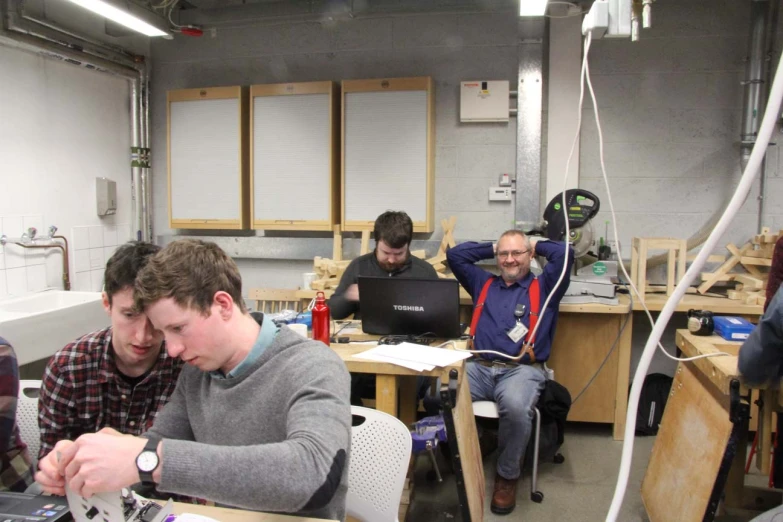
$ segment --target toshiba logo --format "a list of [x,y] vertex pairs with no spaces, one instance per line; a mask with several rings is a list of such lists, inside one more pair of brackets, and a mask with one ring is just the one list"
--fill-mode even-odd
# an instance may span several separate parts
[[420,306],[415,306],[397,305],[393,305],[393,308],[398,311],[409,311],[424,312],[424,308]]

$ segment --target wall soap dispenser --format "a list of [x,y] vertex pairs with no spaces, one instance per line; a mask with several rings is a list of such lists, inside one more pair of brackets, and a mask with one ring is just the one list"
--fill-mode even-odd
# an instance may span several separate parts
[[117,199],[116,182],[110,179],[102,177],[97,177],[96,182],[97,208],[98,216],[112,215],[116,213],[117,205]]

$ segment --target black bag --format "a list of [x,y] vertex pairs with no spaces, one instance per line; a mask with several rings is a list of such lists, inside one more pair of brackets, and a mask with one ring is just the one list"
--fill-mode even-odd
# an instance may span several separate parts
[[[544,388],[539,397],[537,404],[541,417],[541,425],[539,439],[539,461],[548,462],[559,462],[562,456],[558,456],[558,451],[564,441],[565,424],[571,404],[571,396],[567,389],[562,385],[552,380],[547,380]],[[533,453],[534,438],[531,436],[525,456],[525,466],[530,466]]]
[[657,434],[667,400],[669,395],[673,380],[670,376],[658,373],[645,376],[640,396],[637,413],[636,426],[636,434],[641,435],[653,435]]

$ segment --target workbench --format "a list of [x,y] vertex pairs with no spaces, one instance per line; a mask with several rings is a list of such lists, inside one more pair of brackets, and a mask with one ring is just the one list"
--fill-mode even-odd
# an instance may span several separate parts
[[[720,336],[696,336],[686,330],[677,330],[676,343],[685,357],[724,352],[732,355],[705,358],[679,363],[642,486],[642,500],[652,521],[712,520],[722,496],[728,508],[765,510],[781,503],[781,492],[744,486],[746,448],[748,439],[749,389],[741,381],[737,367],[737,356],[741,343],[723,340]],[[759,386],[765,406],[760,410],[759,443],[757,465],[761,471],[770,469],[771,410],[779,407],[778,392]]]

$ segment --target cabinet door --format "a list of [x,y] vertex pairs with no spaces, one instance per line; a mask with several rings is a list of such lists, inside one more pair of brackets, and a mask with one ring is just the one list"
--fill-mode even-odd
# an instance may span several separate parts
[[339,220],[338,186],[339,152],[337,148],[339,113],[337,112],[339,89],[333,82],[321,82],[257,85],[251,86],[251,196],[252,228],[274,230],[309,230],[330,231]]
[[434,95],[431,77],[343,81],[342,176],[342,215],[343,231],[371,230],[378,215],[388,210],[401,210],[408,213],[414,224],[414,232],[432,232],[434,224]]
[[171,228],[210,229],[243,229],[249,227],[249,208],[247,130],[247,90],[240,87],[221,87],[168,91],[168,148],[169,212]]

